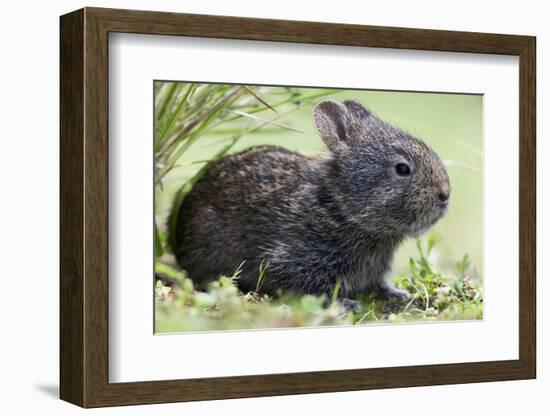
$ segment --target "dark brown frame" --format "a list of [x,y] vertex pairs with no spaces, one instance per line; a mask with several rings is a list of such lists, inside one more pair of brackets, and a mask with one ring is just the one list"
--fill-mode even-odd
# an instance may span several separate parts
[[[536,175],[535,120],[536,93],[535,86],[536,38],[524,36],[351,25],[108,9],[86,8],[61,16],[61,84],[60,100],[61,120],[61,159],[60,328],[60,395],[63,400],[85,407],[137,404],[311,393],[536,378],[536,274]],[[108,36],[111,32],[288,42],[511,55],[519,56],[520,74],[520,139],[518,146],[520,157],[520,197],[519,338],[519,360],[332,371],[127,383],[109,383],[108,372]]]

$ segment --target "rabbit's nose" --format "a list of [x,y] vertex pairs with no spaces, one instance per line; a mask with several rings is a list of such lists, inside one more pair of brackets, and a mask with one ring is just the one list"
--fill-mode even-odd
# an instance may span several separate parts
[[442,188],[440,188],[438,195],[439,199],[441,202],[445,202],[449,199],[450,195],[449,189],[446,187]]

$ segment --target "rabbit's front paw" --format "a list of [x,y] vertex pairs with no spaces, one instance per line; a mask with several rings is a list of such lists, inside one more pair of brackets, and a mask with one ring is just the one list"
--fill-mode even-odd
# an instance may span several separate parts
[[358,301],[346,298],[344,298],[343,300],[342,298],[342,303],[343,307],[346,312],[361,313],[363,310],[362,304]]
[[379,294],[381,298],[387,299],[392,298],[400,300],[405,300],[410,297],[410,293],[406,290],[397,288],[393,286],[388,284],[380,285]]

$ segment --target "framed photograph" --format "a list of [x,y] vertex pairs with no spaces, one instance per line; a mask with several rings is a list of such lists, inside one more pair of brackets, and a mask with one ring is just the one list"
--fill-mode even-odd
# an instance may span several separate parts
[[93,407],[536,378],[535,287],[536,210],[535,143],[535,37],[91,8],[61,16],[61,290],[60,319],[61,399],[85,407]]

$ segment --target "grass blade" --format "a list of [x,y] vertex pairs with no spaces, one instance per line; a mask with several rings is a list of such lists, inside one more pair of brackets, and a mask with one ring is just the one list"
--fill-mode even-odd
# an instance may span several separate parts
[[258,121],[259,121],[263,123],[268,124],[298,133],[304,134],[306,133],[302,130],[295,128],[289,126],[284,124],[273,121],[267,120],[251,114],[240,111],[234,110],[229,110],[229,112]]
[[268,103],[264,100],[255,92],[250,88],[246,86],[243,86],[244,89],[250,94],[254,97],[264,105],[276,113],[278,113],[278,111]]

